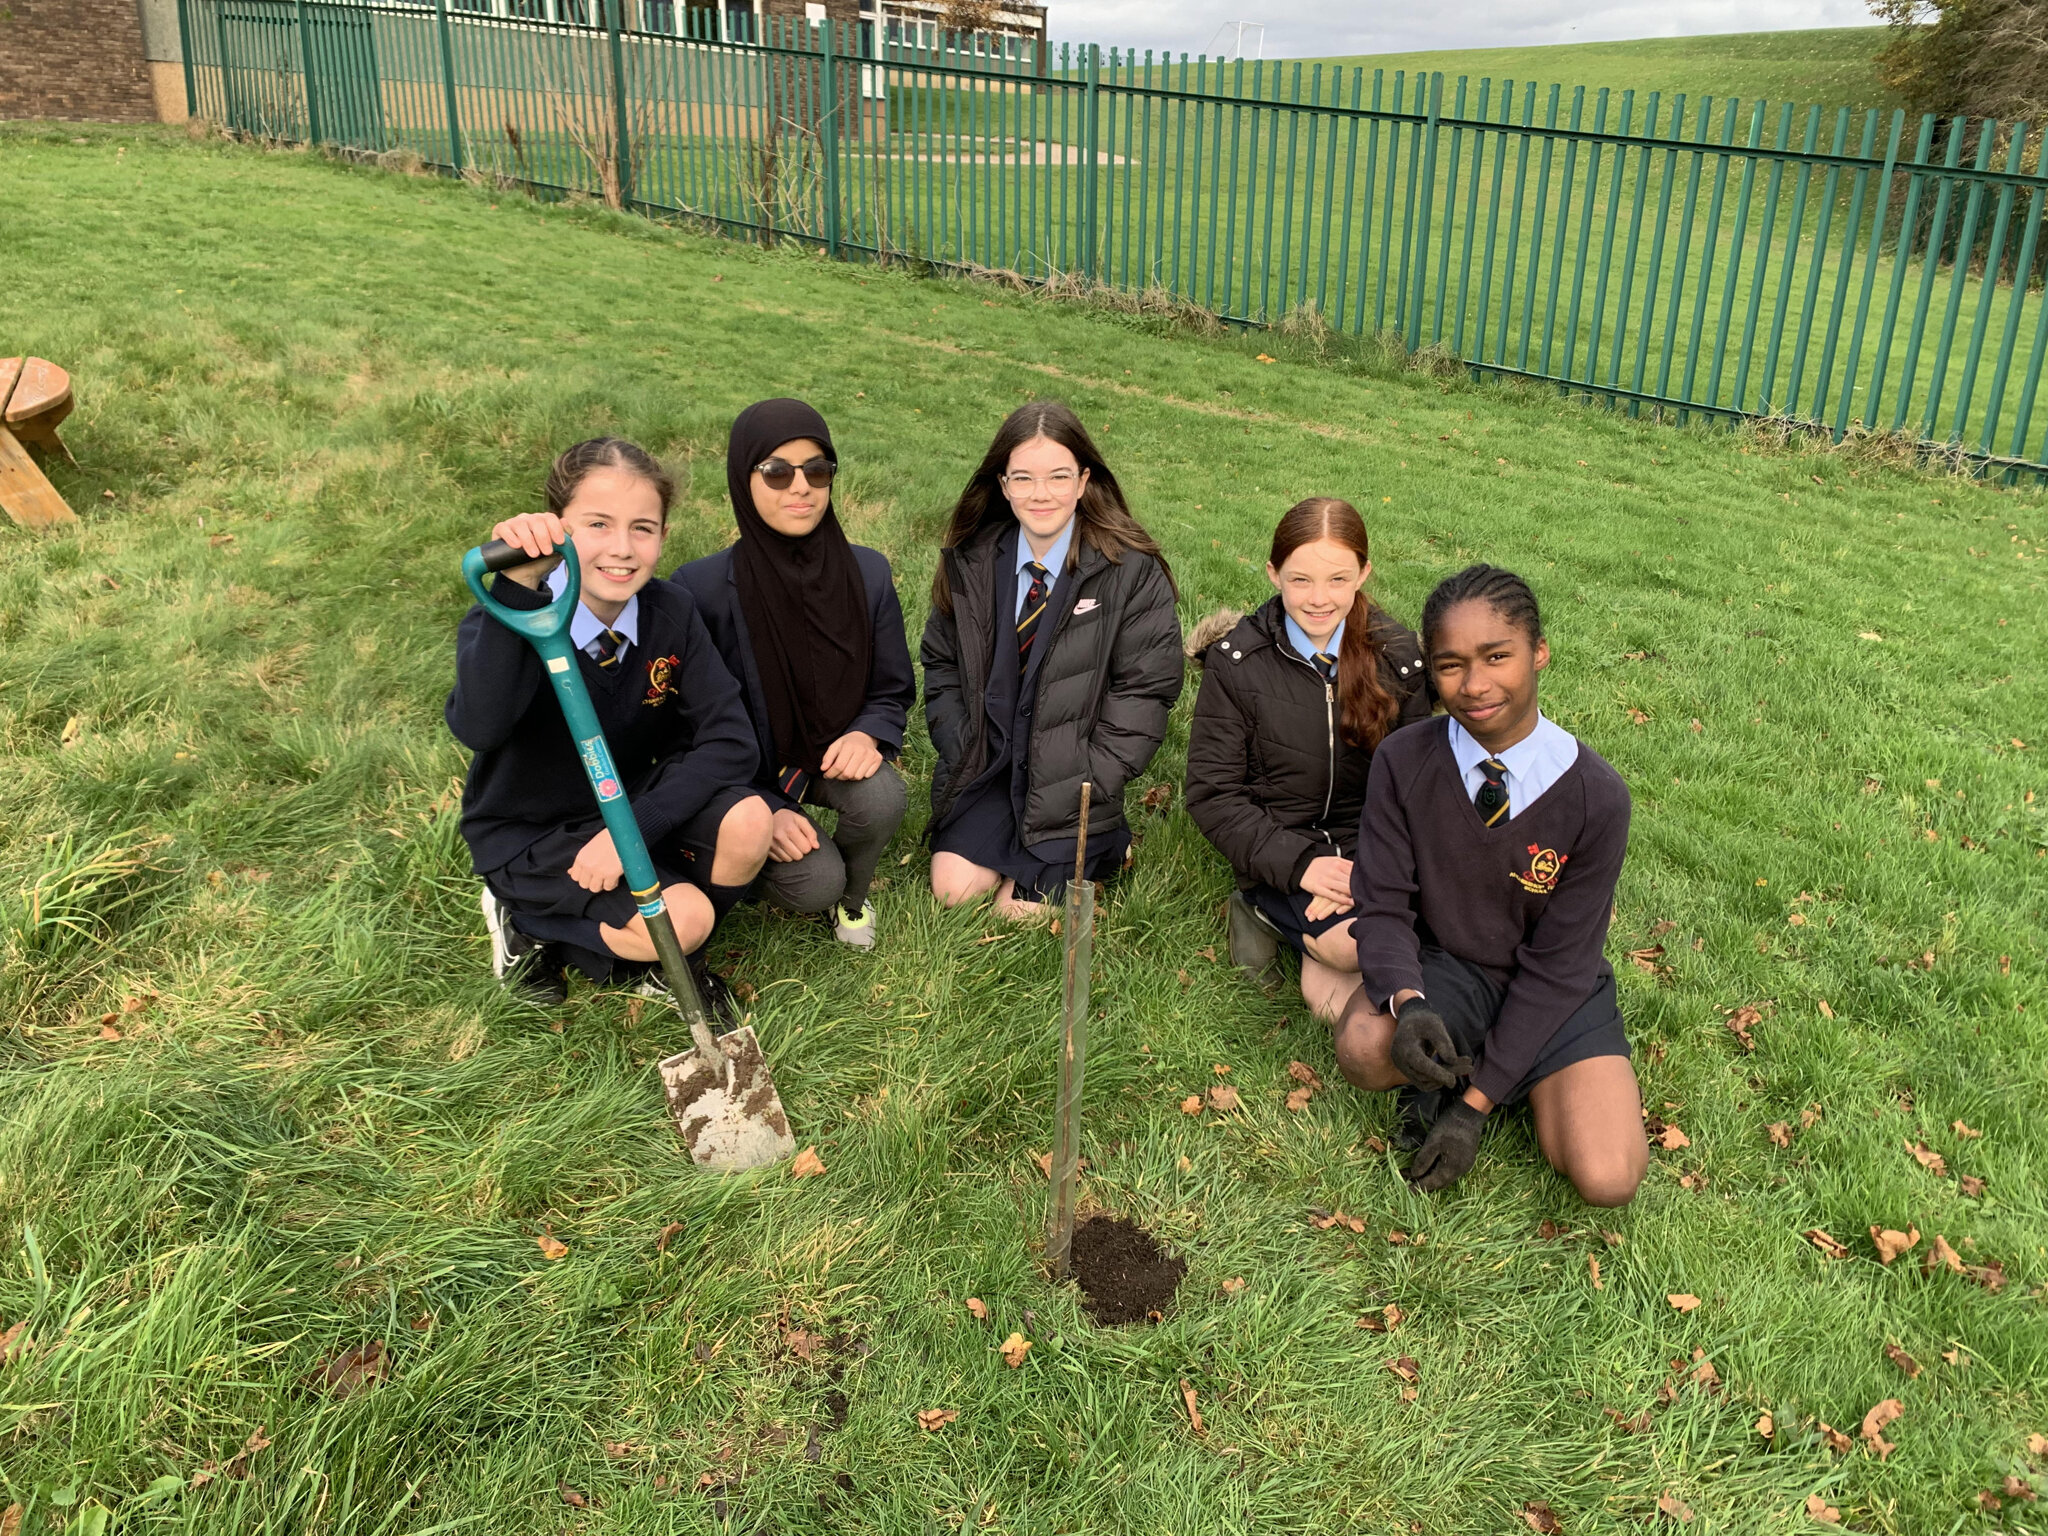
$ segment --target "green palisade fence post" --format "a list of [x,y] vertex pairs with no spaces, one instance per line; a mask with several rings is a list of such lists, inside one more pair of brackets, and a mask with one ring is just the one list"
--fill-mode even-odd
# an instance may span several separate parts
[[[1704,332],[1704,325],[1716,262],[1720,222],[1725,203],[1726,182],[1732,158],[1728,151],[1732,145],[1734,128],[1739,112],[1739,99],[1731,98],[1725,103],[1720,153],[1716,158],[1716,170],[1697,286],[1692,305],[1692,320],[1687,346],[1686,361],[1679,397],[1689,403],[1695,399],[1694,388]],[[1681,413],[1681,421],[1688,419]]]
[[[838,126],[841,116],[835,71],[834,23],[828,16],[819,29],[820,53],[820,100],[818,112],[819,134],[822,152],[821,173],[824,235],[828,257],[835,260],[841,258],[840,206],[839,191],[840,163]],[[857,92],[859,79],[856,71],[854,79]]]
[[[1378,249],[1373,243],[1372,216],[1375,200],[1380,122],[1378,115],[1381,106],[1385,72],[1377,67],[1373,74],[1373,85],[1367,129],[1366,172],[1364,193],[1360,201],[1360,243],[1354,333],[1365,335],[1365,304],[1369,286],[1367,275],[1369,264],[1378,259]],[[1376,319],[1373,335],[1377,335],[1378,324]]]
[[1100,127],[1100,99],[1099,92],[1100,54],[1098,45],[1089,44],[1086,57],[1085,115],[1083,125],[1084,142],[1082,158],[1082,210],[1083,274],[1086,279],[1093,281],[1097,270],[1096,250],[1099,231],[1098,222],[1099,184],[1097,159]]
[[[1568,236],[1579,145],[1577,135],[1583,120],[1584,86],[1574,87],[1569,124],[1573,136],[1567,140],[1565,163],[1560,189],[1549,281],[1545,298],[1543,335],[1538,372],[1547,377],[1553,376],[1551,367],[1564,255]],[[1579,250],[1579,269],[1582,276],[1584,252]]]
[[190,0],[177,0],[177,15],[188,120],[198,116],[198,103],[189,10]]
[[1502,81],[1500,97],[1500,129],[1495,133],[1492,170],[1489,180],[1489,203],[1482,260],[1482,273],[1474,327],[1474,356],[1483,363],[1487,355],[1486,334],[1490,310],[1501,197],[1505,179],[1506,153],[1513,113],[1513,79]]
[[[1472,255],[1478,216],[1478,198],[1480,183],[1484,179],[1485,123],[1490,103],[1491,79],[1481,79],[1475,113],[1478,126],[1473,129],[1463,226],[1461,233],[1457,295],[1452,335],[1452,351],[1461,358],[1468,356],[1465,339]],[[1459,116],[1464,117],[1465,78],[1460,77]]]
[[1713,114],[1713,97],[1707,96],[1702,102],[1694,148],[1690,156],[1684,202],[1679,223],[1678,246],[1666,307],[1665,325],[1660,347],[1659,365],[1655,393],[1660,402],[1669,398],[1671,372],[1674,364],[1679,318],[1688,290],[1687,277],[1691,254],[1691,240],[1699,198],[1699,184],[1705,161],[1704,149],[1709,139]]
[[[1833,385],[1835,360],[1840,331],[1847,310],[1849,287],[1853,271],[1855,247],[1861,231],[1863,210],[1870,175],[1867,165],[1874,148],[1878,116],[1874,110],[1866,112],[1864,132],[1852,187],[1851,211],[1845,226],[1844,250],[1837,264],[1837,277],[1827,332],[1810,415],[1817,421],[1825,421],[1828,392]],[[1855,363],[1851,358],[1845,370],[1844,390],[1853,382]]]
[[1443,215],[1437,248],[1436,298],[1431,325],[1432,345],[1442,342],[1450,301],[1449,263],[1457,226],[1456,197],[1462,159],[1462,128],[1456,125],[1464,119],[1468,77],[1459,76],[1457,81],[1453,107],[1454,125],[1451,130],[1451,153],[1445,180]]
[[234,122],[235,115],[230,80],[230,60],[228,35],[225,18],[226,8],[225,0],[211,0],[216,26],[218,58],[217,76],[220,89],[220,102],[223,126],[232,130],[240,126]]
[[453,174],[460,177],[464,168],[464,161],[450,23],[446,0],[436,0],[436,21],[444,90],[449,165]]
[[1344,186],[1341,208],[1340,248],[1338,258],[1337,292],[1334,301],[1335,324],[1338,329],[1344,329],[1351,274],[1350,258],[1352,237],[1356,164],[1363,70],[1355,67],[1350,71],[1351,85],[1346,135]]
[[1865,404],[1867,423],[1871,430],[1878,430],[1881,398],[1888,373],[1890,354],[1905,282],[1916,235],[1919,207],[1926,179],[1920,172],[1926,166],[1936,121],[1931,114],[1923,115],[1913,158],[1913,169],[1908,172],[1908,191],[1893,252],[1892,271],[1885,312],[1880,325],[1875,358]]
[[[1565,350],[1561,376],[1568,380],[1574,378],[1584,285],[1587,271],[1592,223],[1598,201],[1603,140],[1596,137],[1589,150],[1579,230],[1574,259],[1574,274],[1565,328]],[[1597,135],[1606,135],[1610,91],[1602,87],[1597,93],[1594,128]],[[1594,356],[1595,341],[1587,353],[1589,359]],[[1595,371],[1589,365],[1588,378]]]
[[1429,77],[1421,172],[1419,186],[1411,180],[1411,199],[1419,189],[1413,264],[1414,281],[1406,332],[1406,344],[1411,352],[1419,349],[1428,263],[1431,215],[1435,199],[1435,175],[1443,77],[1441,73],[1432,71]]
[[1649,260],[1631,384],[1631,415],[1639,412],[1645,380],[1648,352],[1657,306],[1657,294],[1662,281],[1662,262],[1669,220],[1669,210],[1677,178],[1678,146],[1683,140],[1687,99],[1683,92],[1674,97],[1672,116],[1667,126],[1663,171],[1660,180],[1658,211],[1652,233],[1652,247]]
[[[2038,185],[2031,190],[2029,211],[2015,273],[1979,451],[1987,455],[1992,453],[2026,296],[2044,210],[2044,202],[2048,202],[2048,186]],[[2038,180],[2048,158],[2048,129],[2044,129],[2041,143],[2036,151],[2036,176]],[[2043,291],[2042,311],[2048,317],[2048,288]]]
[[[1781,107],[1759,236],[1758,257],[1752,277],[1743,335],[1739,348],[1737,371],[1731,398],[1736,409],[1743,409],[1758,323],[1769,270],[1769,261],[1776,236],[1778,203],[1793,113],[1790,103]],[[1796,247],[1796,230],[1788,254]]]
[[1533,330],[1538,284],[1543,263],[1544,233],[1549,207],[1550,174],[1556,143],[1555,131],[1561,100],[1561,86],[1553,85],[1548,93],[1535,199],[1523,295],[1516,369],[1527,372]]
[[[1950,362],[1954,336],[1966,283],[1985,186],[1981,176],[1971,178],[1962,226],[1959,230],[1951,270],[1951,287],[1936,348],[1925,421],[1920,434],[1923,439],[1932,440],[1936,429]],[[1985,118],[1977,124],[1978,151],[1972,168],[1980,174],[1987,169],[1996,135],[1997,120]]]
[[307,142],[317,145],[322,141],[316,103],[312,53],[304,0],[296,0],[295,7],[296,28],[306,115]]
[[1613,250],[1619,217],[1623,184],[1627,180],[1628,144],[1633,122],[1634,90],[1624,90],[1621,99],[1619,124],[1611,161],[1608,207],[1603,224],[1602,245],[1583,373],[1586,382],[1597,383],[1599,378],[1599,357],[1609,288]]
[[[1953,176],[1940,176],[1935,210],[1931,219],[1922,259],[1922,274],[1902,368],[1901,385],[1891,426],[1894,432],[1901,430],[1909,410],[1917,378],[1919,356],[1931,307],[1954,186]],[[1965,135],[1966,119],[1957,116],[1949,121],[1942,170],[1951,171],[1958,166]]]
[[[1758,412],[1775,411],[1777,371],[1783,336],[1792,308],[1791,297],[1802,244],[1805,214],[1813,167],[1811,160],[1802,160],[1791,214],[1789,219],[1786,257],[1781,267],[1779,291],[1773,317],[1764,375],[1758,394]],[[1803,140],[1802,155],[1812,155],[1818,140],[1821,110],[1817,105],[1808,108],[1807,124]]]
[[[1839,187],[1840,169],[1838,164],[1831,164],[1825,177],[1818,234],[1812,246],[1804,301],[1791,366],[1785,414],[1797,415],[1799,398],[1804,381],[1805,361],[1818,304],[1819,291]],[[1830,154],[1837,160],[1843,155],[1851,116],[1849,107],[1838,108]]]
[[1609,386],[1618,386],[1629,328],[1630,304],[1636,270],[1644,207],[1654,154],[1651,142],[1655,139],[1660,108],[1660,93],[1652,91],[1648,97],[1635,178],[1628,238],[1622,265],[1622,282],[1615,309],[1615,319],[1608,374]]
[[[1972,326],[1971,339],[1958,389],[1958,402],[1950,439],[1959,443],[1965,440],[1967,417],[1989,323],[1991,306],[2004,256],[2004,249],[2015,191],[2015,184],[2009,180],[2001,186],[1993,233],[1986,253],[1977,311]],[[2006,171],[2009,176],[2019,175],[2028,125],[2022,122],[2012,124],[2010,149]],[[2015,304],[2024,290],[2025,278],[2016,281]]]
[[[1833,435],[1838,443],[1847,435],[1857,375],[1861,363],[1869,309],[1875,286],[1876,270],[1880,259],[1890,196],[1904,122],[1904,111],[1894,110],[1879,193],[1872,215],[1869,250],[1866,255],[1864,276],[1852,330],[1842,390],[1838,403]],[[1878,386],[1874,376],[1866,398],[1866,416],[1874,424]],[[1844,269],[1850,264],[1853,252],[1853,248],[1843,254]]]
[[615,165],[620,205],[629,210],[633,204],[630,122],[627,109],[621,24],[624,0],[599,0],[605,7],[612,78],[615,125]]
[[1496,364],[1505,366],[1515,300],[1517,266],[1520,258],[1522,219],[1526,186],[1526,175],[1532,137],[1536,84],[1528,81],[1525,86],[1520,132],[1517,136],[1515,179],[1501,284],[1496,347]]
[[[1712,366],[1704,403],[1716,405],[1720,404],[1720,388],[1727,355],[1727,344],[1748,235],[1758,149],[1762,136],[1767,104],[1759,99],[1754,106],[1747,142],[1736,217],[1712,353]],[[1759,274],[1768,244],[1769,233],[1767,228],[1759,238]],[[1735,405],[1740,408],[1739,390]]]
[[[2016,407],[2015,422],[2008,454],[2016,459],[2024,455],[2029,427],[2039,385],[2048,366],[2048,289],[2037,305],[2035,334],[2028,365],[2023,378],[2021,395]],[[2037,179],[2048,169],[2048,136],[2044,136],[2042,150],[2037,159]],[[2035,197],[2035,217],[2039,218],[2042,200],[2048,197],[2048,190],[2037,190]],[[2041,448],[2035,458],[2048,464],[2048,436],[2044,436]]]

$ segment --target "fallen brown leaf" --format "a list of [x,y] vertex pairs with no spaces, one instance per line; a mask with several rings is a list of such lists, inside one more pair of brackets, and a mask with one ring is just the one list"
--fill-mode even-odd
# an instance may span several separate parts
[[1657,961],[1666,954],[1666,947],[1660,943],[1651,946],[1627,951],[1627,956],[1639,969],[1654,976],[1660,970]]
[[805,1178],[824,1174],[828,1170],[814,1147],[807,1147],[796,1156],[791,1165],[790,1172],[793,1178]]
[[1926,1147],[1924,1142],[1906,1142],[1902,1143],[1918,1163],[1938,1177],[1945,1177],[1947,1173],[1946,1163],[1942,1155]]
[[1889,1342],[1884,1346],[1884,1352],[1888,1360],[1910,1378],[1918,1378],[1922,1371],[1922,1367],[1916,1359],[1897,1344]]
[[102,1024],[98,1030],[98,1036],[102,1041],[117,1042],[123,1038],[122,1032],[112,1024]]
[[1952,1124],[1952,1129],[1957,1136],[1966,1139],[1979,1139],[1983,1132],[1969,1127],[1962,1119],[1956,1119]]
[[1641,1410],[1634,1418],[1626,1417],[1613,1407],[1603,1407],[1602,1412],[1614,1422],[1618,1429],[1625,1433],[1638,1434],[1648,1432],[1651,1426],[1651,1418],[1648,1409]]
[[390,1377],[390,1361],[382,1340],[373,1340],[354,1347],[320,1363],[304,1379],[309,1386],[327,1391],[337,1398],[346,1398]]
[[1204,1425],[1197,1401],[1197,1395],[1195,1390],[1186,1378],[1181,1378],[1179,1384],[1181,1393],[1193,1433],[1200,1435],[1204,1433]]
[[12,1503],[4,1511],[0,1511],[0,1536],[18,1536],[23,1515],[23,1506],[18,1503]]
[[1986,1186],[1984,1179],[1968,1174],[1958,1175],[1958,1191],[1964,1198],[1982,1198]]
[[1377,1136],[1368,1136],[1363,1144],[1365,1150],[1374,1155],[1383,1155],[1387,1149],[1385,1141]]
[[1013,1331],[998,1348],[1008,1368],[1014,1369],[1020,1368],[1033,1345],[1019,1333]]
[[666,1224],[657,1236],[656,1254],[665,1254],[672,1240],[686,1230],[685,1224],[679,1221]]
[[1312,1091],[1320,1091],[1325,1085],[1312,1068],[1300,1061],[1290,1061],[1287,1070],[1288,1076]]
[[1941,1357],[1943,1361],[1953,1367],[1960,1367],[1965,1363],[1960,1348],[1952,1348],[1941,1352]]
[[1691,1379],[1694,1383],[1710,1393],[1718,1390],[1722,1383],[1717,1370],[1701,1349],[1696,1348],[1694,1352],[1695,1366],[1691,1374]]
[[1968,1277],[1989,1291],[1995,1293],[2003,1289],[2007,1280],[2002,1261],[1992,1261],[1980,1266],[1967,1266],[1965,1272]]
[[1221,1289],[1226,1296],[1234,1296],[1243,1292],[1249,1284],[1243,1277],[1232,1277],[1226,1279],[1222,1282]]
[[1903,1233],[1894,1229],[1882,1229],[1873,1224],[1868,1230],[1882,1263],[1888,1265],[1918,1244],[1920,1236],[1916,1226]]
[[1824,1018],[1831,1020],[1836,1017],[1835,1012],[1825,999],[1818,999],[1817,1004],[1818,1010]]
[[968,1297],[965,1303],[966,1307],[974,1318],[979,1321],[986,1321],[990,1315],[988,1306],[983,1300],[977,1297]]
[[783,1338],[784,1345],[798,1360],[807,1362],[828,1346],[826,1336],[800,1327],[786,1331]]
[[958,1416],[957,1410],[945,1409],[917,1410],[916,1419],[920,1428],[927,1432],[935,1432],[956,1420]]
[[1592,1288],[1596,1291],[1600,1291],[1604,1289],[1601,1273],[1601,1267],[1597,1257],[1588,1255],[1589,1269]]
[[1384,1368],[1405,1382],[1414,1383],[1419,1382],[1419,1366],[1413,1358],[1404,1354],[1386,1362]]
[[1231,1111],[1241,1108],[1240,1096],[1236,1088],[1223,1084],[1218,1084],[1209,1088],[1206,1096],[1209,1107],[1218,1111]]
[[1756,1005],[1744,1005],[1731,1013],[1726,1022],[1728,1027],[1737,1037],[1746,1052],[1753,1052],[1756,1046],[1750,1031],[1762,1022],[1763,1014]]
[[536,1238],[536,1244],[543,1256],[551,1261],[557,1261],[567,1256],[570,1251],[568,1245],[555,1238],[551,1233],[545,1233]]
[[1803,1235],[1829,1258],[1843,1258],[1848,1256],[1849,1250],[1846,1245],[1840,1242],[1821,1229],[1816,1228],[1807,1230]]
[[1823,1117],[1823,1112],[1820,1106],[1816,1103],[1801,1111],[1800,1126],[1802,1130],[1809,1129]]
[[559,1480],[558,1485],[558,1496],[563,1504],[574,1509],[590,1508],[590,1501],[587,1496],[567,1483],[566,1480]]
[[2048,1435],[2037,1433],[2030,1433],[2027,1439],[2027,1449],[2029,1454],[2038,1458],[2048,1458]]
[[1853,1449],[1853,1443],[1849,1436],[1823,1421],[1819,1426],[1821,1436],[1828,1449],[1836,1454],[1846,1454]]
[[1657,1145],[1668,1150],[1675,1150],[1690,1147],[1692,1144],[1688,1136],[1675,1124],[1667,1123],[1654,1139]]
[[1859,1432],[1860,1438],[1877,1453],[1881,1461],[1886,1459],[1897,1446],[1883,1437],[1882,1430],[1903,1415],[1904,1407],[1900,1399],[1888,1398],[1874,1405],[1863,1418]]
[[1805,1507],[1810,1517],[1822,1523],[1836,1524],[1840,1522],[1840,1509],[1827,1504],[1821,1495],[1814,1493],[1807,1496]]
[[1937,1233],[1923,1262],[1925,1268],[1931,1271],[1937,1264],[1945,1265],[1954,1273],[1965,1273],[1965,1266],[1960,1256],[1941,1234]]
[[1180,1107],[1183,1113],[1190,1115],[1199,1115],[1202,1111],[1202,1100],[1200,1094],[1191,1094],[1181,1101]]
[[1687,1293],[1667,1294],[1668,1304],[1680,1313],[1688,1313],[1701,1305],[1701,1300],[1698,1296]]
[[1775,1122],[1766,1127],[1767,1134],[1772,1143],[1781,1148],[1789,1149],[1792,1143],[1792,1135],[1788,1122]]
[[1688,1523],[1694,1518],[1692,1509],[1673,1494],[1667,1491],[1658,1500],[1658,1511],[1679,1523]]
[[1525,1502],[1521,1512],[1522,1518],[1531,1530],[1546,1536],[1554,1536],[1563,1532],[1565,1528],[1549,1504],[1539,1499]]
[[1755,1432],[1759,1437],[1769,1440],[1774,1438],[1775,1426],[1773,1415],[1767,1411],[1760,1414],[1753,1427]]
[[2002,1508],[2002,1502],[1992,1490],[1986,1489],[1980,1491],[1977,1496],[1977,1503],[1982,1511],[1995,1513]]
[[1285,1107],[1290,1111],[1298,1112],[1306,1109],[1312,1097],[1312,1090],[1306,1086],[1300,1086],[1290,1091],[1285,1097]]
[[2016,1475],[2009,1474],[2003,1480],[2002,1487],[2007,1497],[2027,1502],[2036,1502],[2037,1495],[2031,1484],[2026,1480]]

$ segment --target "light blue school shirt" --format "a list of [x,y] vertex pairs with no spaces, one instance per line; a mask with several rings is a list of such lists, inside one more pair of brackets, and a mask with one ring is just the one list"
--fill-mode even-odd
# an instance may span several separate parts
[[1023,567],[1034,559],[1046,569],[1048,592],[1057,583],[1070,549],[1075,525],[1074,518],[1070,520],[1044,558],[1034,556],[1021,524],[1018,529],[1016,566],[1017,576],[1017,597],[1015,618],[1021,622],[1031,580]]
[[[1291,616],[1285,615],[1283,610],[1285,632],[1290,645],[1306,660],[1313,664],[1317,649],[1307,634]],[[1345,621],[1341,621],[1323,649],[1327,654],[1334,658],[1340,655]]]
[[[607,627],[580,600],[570,622],[570,637],[576,648],[585,651]],[[618,617],[609,627],[624,636],[628,645],[637,645],[638,595],[637,591],[627,602]],[[558,598],[566,587],[567,579],[566,567],[559,564],[546,580],[549,590]]]
[[[1510,821],[1538,800],[1576,761],[1580,745],[1574,737],[1539,712],[1535,726],[1526,738],[1496,755],[1504,767],[1503,780],[1509,799]],[[1491,754],[1453,717],[1448,726],[1449,742],[1469,795],[1475,797],[1486,779],[1481,765]]]

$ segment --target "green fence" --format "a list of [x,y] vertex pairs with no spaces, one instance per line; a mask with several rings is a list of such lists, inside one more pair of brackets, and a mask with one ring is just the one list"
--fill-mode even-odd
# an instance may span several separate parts
[[747,13],[658,0],[440,0],[435,6],[314,0],[181,0],[193,113],[253,135],[414,154],[443,169],[705,221],[737,237],[814,242],[832,254],[1155,291],[1237,323],[1265,326],[1312,315],[1342,333],[1398,336],[1412,351],[1432,347],[1482,373],[1542,379],[1641,411],[1791,418],[1834,433],[1899,433],[1998,473],[2048,476],[2048,425],[2035,412],[2048,344],[2048,131],[2030,125],[1556,87],[1059,47],[986,37],[900,45],[862,23],[757,22]]

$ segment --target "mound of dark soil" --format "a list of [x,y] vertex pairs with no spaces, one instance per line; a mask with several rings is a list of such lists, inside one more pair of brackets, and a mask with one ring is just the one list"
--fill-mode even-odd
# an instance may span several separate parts
[[1097,1325],[1112,1326],[1140,1321],[1167,1307],[1186,1271],[1186,1261],[1163,1252],[1146,1231],[1122,1217],[1094,1217],[1077,1225],[1070,1252],[1071,1267],[1083,1293],[1085,1308]]

